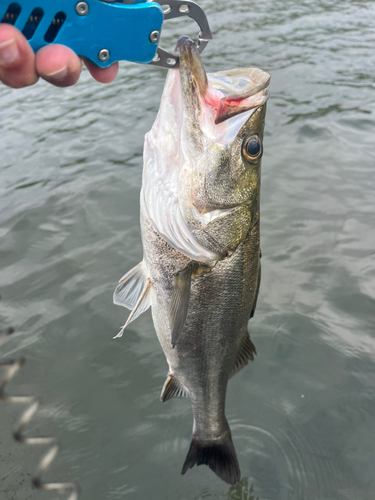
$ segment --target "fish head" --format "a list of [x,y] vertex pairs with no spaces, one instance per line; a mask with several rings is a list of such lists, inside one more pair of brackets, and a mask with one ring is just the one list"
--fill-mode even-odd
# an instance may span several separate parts
[[[260,165],[263,152],[263,134],[270,75],[256,68],[230,70],[206,75],[197,47],[189,37],[181,37],[175,49],[180,58],[180,69],[169,71],[158,117],[150,133],[146,136],[145,153],[144,186],[148,196],[148,207],[154,209],[153,217],[159,233],[185,255],[203,261],[223,258],[233,252],[249,231],[259,203]],[[156,192],[152,201],[150,195],[152,189],[146,185],[152,178],[163,186],[164,209],[156,203]],[[186,248],[191,244],[197,248],[197,253]],[[181,242],[184,238],[187,242],[185,248]]]

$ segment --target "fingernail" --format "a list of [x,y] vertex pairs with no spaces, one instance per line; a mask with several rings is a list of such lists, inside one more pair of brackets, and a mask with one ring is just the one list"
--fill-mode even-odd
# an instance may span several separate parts
[[46,76],[56,81],[62,81],[68,74],[68,70],[67,66],[65,66],[54,72],[47,74]]
[[13,63],[18,59],[20,54],[19,53],[18,47],[13,38],[4,42],[0,43],[0,65],[5,65],[5,66],[9,65]]

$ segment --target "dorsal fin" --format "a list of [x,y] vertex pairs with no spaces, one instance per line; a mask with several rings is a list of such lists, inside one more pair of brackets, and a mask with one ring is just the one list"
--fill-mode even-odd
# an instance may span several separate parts
[[166,402],[168,400],[172,398],[187,398],[188,394],[186,390],[174,375],[169,374],[165,383],[162,390],[160,398],[162,402]]
[[173,349],[177,343],[182,331],[188,312],[191,284],[192,268],[194,264],[189,263],[186,268],[182,269],[175,275],[174,282],[169,305],[169,318],[171,330],[171,342]]
[[150,279],[147,278],[144,269],[143,261],[124,276],[120,281],[114,293],[113,301],[116,305],[120,305],[132,310],[125,324],[114,338],[121,337],[126,327],[141,314],[147,310],[150,306],[150,292],[152,285]]
[[242,344],[240,348],[234,365],[231,374],[230,372],[230,377],[234,376],[237,373],[246,365],[248,364],[249,360],[253,361],[256,354],[257,354],[256,349],[250,338],[249,332],[246,332],[246,335]]

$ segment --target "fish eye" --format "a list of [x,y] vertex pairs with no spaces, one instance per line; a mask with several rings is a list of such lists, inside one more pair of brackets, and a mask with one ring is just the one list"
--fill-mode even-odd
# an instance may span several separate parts
[[253,163],[259,160],[262,155],[263,151],[262,144],[260,137],[256,135],[254,135],[245,139],[244,143],[242,148],[243,154],[248,162]]

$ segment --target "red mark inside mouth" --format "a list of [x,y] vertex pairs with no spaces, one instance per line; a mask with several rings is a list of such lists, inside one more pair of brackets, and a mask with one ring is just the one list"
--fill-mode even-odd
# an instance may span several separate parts
[[212,88],[208,87],[204,100],[204,102],[212,108],[215,112],[215,125],[223,122],[229,118],[255,107],[254,96],[248,97],[244,97],[236,99],[234,96],[225,97],[224,94],[218,91],[214,91]]

